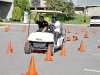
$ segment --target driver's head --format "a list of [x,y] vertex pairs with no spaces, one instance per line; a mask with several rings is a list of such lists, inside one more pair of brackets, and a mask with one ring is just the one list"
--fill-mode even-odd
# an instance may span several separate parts
[[55,22],[56,21],[56,17],[54,16],[52,16],[52,22]]
[[43,21],[44,20],[44,16],[40,16],[39,20],[40,18],[40,21]]

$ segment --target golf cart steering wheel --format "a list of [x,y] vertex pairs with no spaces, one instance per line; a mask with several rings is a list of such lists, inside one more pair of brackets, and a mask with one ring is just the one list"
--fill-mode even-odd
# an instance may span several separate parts
[[51,24],[49,26],[50,31],[49,29],[50,33],[54,32],[55,26]]

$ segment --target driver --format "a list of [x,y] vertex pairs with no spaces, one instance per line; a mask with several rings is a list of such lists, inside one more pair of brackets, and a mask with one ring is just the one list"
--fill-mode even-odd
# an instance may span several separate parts
[[37,13],[34,19],[34,23],[35,21],[36,25],[37,23],[39,28],[37,32],[42,30],[42,32],[45,32],[46,31],[48,26],[48,22],[44,20],[44,16],[40,16],[39,19],[39,21],[37,20],[36,19],[38,13]]

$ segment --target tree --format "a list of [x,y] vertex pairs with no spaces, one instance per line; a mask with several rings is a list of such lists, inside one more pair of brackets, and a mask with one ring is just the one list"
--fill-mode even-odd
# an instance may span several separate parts
[[22,14],[21,9],[21,8],[17,6],[15,6],[12,13],[12,19],[15,21],[20,21],[21,17],[21,12]]
[[65,17],[72,17],[74,14],[75,9],[74,8],[74,4],[71,2],[66,2],[63,0],[43,0],[46,1],[45,4],[48,10],[49,8],[49,10],[62,11],[65,15]]
[[20,7],[22,11],[22,16],[23,14],[23,12],[26,11],[30,12],[30,5],[29,0],[14,0],[14,6],[16,6]]

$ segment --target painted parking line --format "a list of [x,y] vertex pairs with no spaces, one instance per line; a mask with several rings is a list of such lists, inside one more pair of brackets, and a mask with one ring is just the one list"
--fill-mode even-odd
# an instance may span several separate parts
[[100,56],[100,54],[91,54],[95,56]]
[[84,69],[85,71],[96,72],[100,73],[100,70],[96,70],[88,69]]
[[100,45],[96,45],[94,46],[98,46]]

